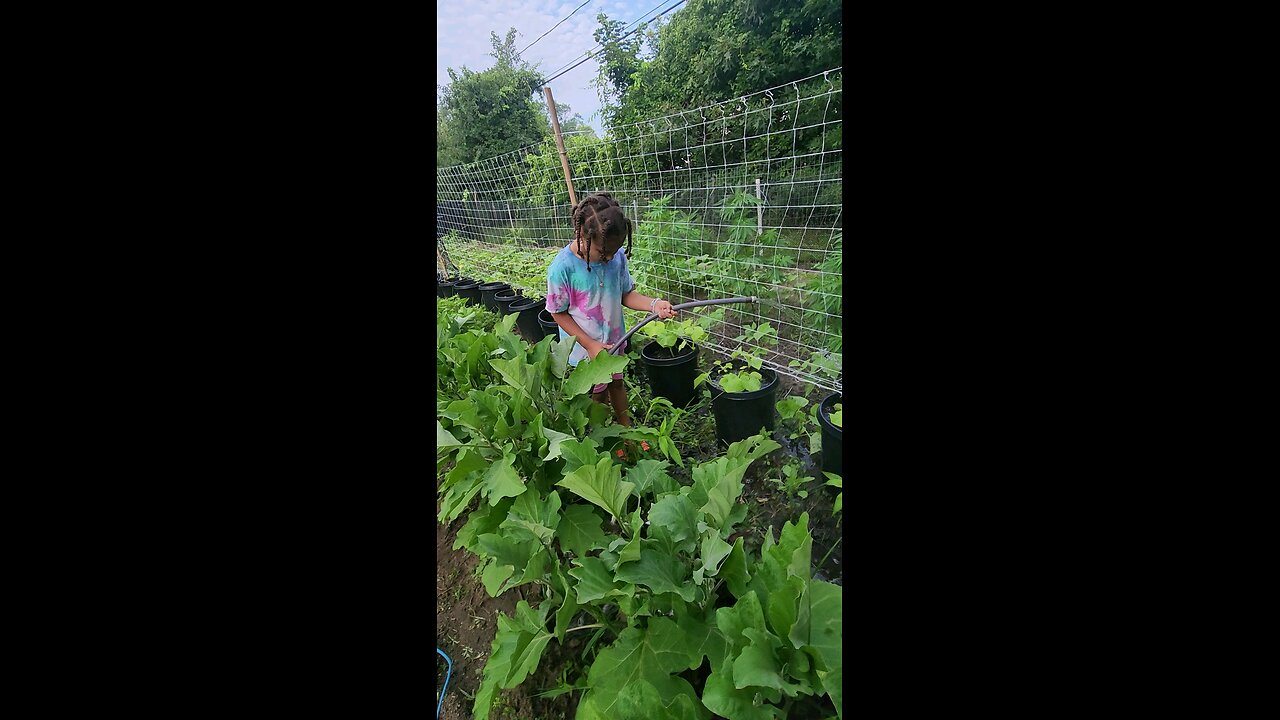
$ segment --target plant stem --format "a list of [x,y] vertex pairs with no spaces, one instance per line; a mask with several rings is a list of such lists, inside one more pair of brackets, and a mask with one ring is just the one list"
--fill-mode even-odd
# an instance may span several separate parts
[[589,629],[594,628],[605,627],[604,623],[596,623],[598,624],[593,624],[581,626],[573,628],[566,630],[566,634],[579,630]]
[[842,541],[843,537],[841,537],[834,543],[824,556],[818,565],[819,569],[820,569],[829,557],[834,550],[837,545]]

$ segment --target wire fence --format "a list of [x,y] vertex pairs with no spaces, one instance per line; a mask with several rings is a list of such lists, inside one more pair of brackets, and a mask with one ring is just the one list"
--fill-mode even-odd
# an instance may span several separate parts
[[[583,133],[563,136],[577,199],[595,191],[610,191],[637,226],[629,263],[639,291],[677,303],[721,297],[757,296],[760,303],[731,305],[705,344],[724,356],[737,349],[754,350],[776,372],[830,390],[841,390],[842,319],[842,89],[840,67],[795,82],[715,104],[613,129],[605,140]],[[545,295],[547,267],[554,255],[572,239],[569,197],[554,137],[539,144],[471,164],[437,169],[437,230],[453,263],[471,278],[508,282],[530,294]],[[776,345],[741,338],[747,328],[767,323],[776,331]]]

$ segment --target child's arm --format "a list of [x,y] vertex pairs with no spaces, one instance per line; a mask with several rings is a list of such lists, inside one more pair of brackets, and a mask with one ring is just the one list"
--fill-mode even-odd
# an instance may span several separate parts
[[622,303],[625,307],[647,313],[656,312],[663,320],[678,315],[678,311],[673,310],[671,305],[667,300],[655,299],[632,290],[622,295]]
[[611,348],[612,344],[603,344],[592,338],[584,331],[580,327],[567,311],[562,313],[550,313],[560,327],[567,333],[575,338],[579,344],[585,348],[590,358],[594,359],[598,353]]

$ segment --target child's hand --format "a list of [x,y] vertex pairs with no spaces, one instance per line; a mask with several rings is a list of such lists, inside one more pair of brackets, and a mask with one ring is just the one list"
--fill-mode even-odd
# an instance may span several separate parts
[[678,311],[673,310],[670,302],[666,300],[658,300],[654,309],[661,319],[668,319],[678,315]]
[[614,344],[599,344],[597,343],[595,347],[589,350],[590,357],[593,361],[600,352],[606,352],[612,348]]

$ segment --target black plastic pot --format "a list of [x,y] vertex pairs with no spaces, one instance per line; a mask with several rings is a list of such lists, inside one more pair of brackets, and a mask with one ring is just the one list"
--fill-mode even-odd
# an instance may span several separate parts
[[835,404],[842,402],[842,393],[834,393],[825,398],[820,405],[818,413],[819,423],[821,427],[821,442],[822,470],[842,476],[842,428],[833,425],[828,416]]
[[691,343],[682,351],[678,351],[677,347],[665,348],[652,340],[641,349],[641,357],[649,379],[649,386],[653,395],[664,397],[677,407],[688,407],[697,397],[694,385],[697,370],[698,348]]
[[437,285],[437,291],[438,297],[444,298],[454,296],[455,292],[454,288],[457,282],[457,278],[452,280],[438,280]]
[[500,311],[499,307],[495,300],[496,293],[510,289],[510,284],[503,282],[495,282],[486,284],[480,286],[480,300],[482,305],[486,308],[496,313]]
[[559,336],[560,328],[558,324],[551,315],[545,308],[538,313],[538,321],[542,331],[542,337],[549,336]]
[[494,296],[494,300],[499,309],[498,313],[504,315],[510,312],[510,306],[516,301],[523,298],[522,294],[518,291],[512,290],[498,291]]
[[481,281],[469,279],[465,279],[454,286],[455,294],[466,299],[467,304],[472,305],[479,305],[480,301],[480,289]]
[[747,392],[725,392],[719,385],[715,378],[711,378],[712,407],[716,425],[716,435],[718,440],[725,444],[739,441],[758,434],[762,427],[770,431],[775,428],[777,376],[773,369],[763,368],[758,371],[763,376],[761,389]]
[[538,313],[545,308],[545,300],[541,298],[523,298],[511,303],[508,311],[518,313],[516,325],[523,337],[530,343],[536,343],[543,337],[541,327],[538,322]]

